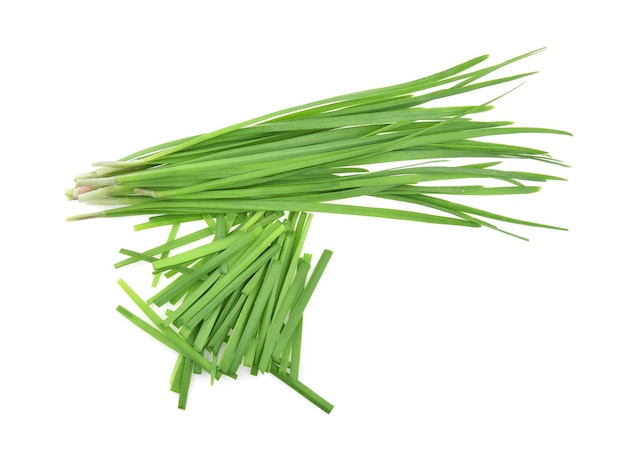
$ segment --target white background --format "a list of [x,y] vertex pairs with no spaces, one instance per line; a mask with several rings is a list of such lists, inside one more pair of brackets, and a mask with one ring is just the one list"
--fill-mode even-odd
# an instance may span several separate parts
[[[234,2],[58,1],[1,2],[0,11],[0,133],[2,152],[2,307],[0,395],[1,453],[62,452],[307,452],[531,453],[626,453],[626,312],[623,286],[625,245],[623,234],[623,71],[623,24],[613,2],[484,1]],[[531,238],[528,243],[489,231],[380,220],[318,215],[314,220],[306,249],[317,256],[324,247],[336,252],[306,314],[301,379],[337,406],[328,416],[271,376],[224,379],[211,388],[206,377],[194,377],[187,411],[179,411],[167,384],[175,356],[115,313],[117,304],[132,306],[114,282],[121,276],[139,288],[149,279],[146,267],[114,271],[118,249],[161,241],[167,232],[133,233],[133,218],[66,223],[64,218],[86,208],[65,201],[63,190],[94,161],[114,159],[155,143],[204,132],[277,109],[333,95],[411,80],[488,52],[496,62],[545,45],[549,49],[502,74],[540,69],[523,87],[497,102],[494,118],[569,130],[575,137],[531,137],[514,143],[538,145],[572,165],[572,169],[542,168],[568,178],[569,182],[549,184],[537,195],[475,201],[479,206],[524,218],[570,227],[568,233],[516,227],[510,229]]]

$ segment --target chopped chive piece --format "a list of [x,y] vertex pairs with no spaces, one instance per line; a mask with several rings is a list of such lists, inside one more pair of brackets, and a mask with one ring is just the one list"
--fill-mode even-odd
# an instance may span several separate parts
[[288,375],[280,374],[277,367],[274,363],[271,367],[271,373],[293,389],[326,413],[330,413],[334,407],[331,403],[326,400],[298,380],[290,378]]
[[[179,229],[180,225],[180,223],[175,223],[177,224],[173,224],[168,237],[167,242],[169,243],[173,241],[175,239]],[[159,281],[162,273],[157,273],[156,275],[155,273],[152,283],[152,287],[157,287]],[[161,255],[160,259],[163,259],[168,257],[169,253],[169,251],[164,251]]]
[[[144,252],[143,255],[152,257],[157,254],[172,250],[179,247],[189,244],[211,235],[215,232],[211,229],[207,228],[184,236],[160,246],[156,247]],[[129,259],[116,263],[115,266],[117,268],[136,262],[138,259]]]
[[287,374],[287,371],[290,365],[290,359],[292,342],[287,342],[278,357],[279,359],[279,374]]
[[236,233],[234,234],[220,239],[216,239],[210,243],[182,253],[169,257],[157,260],[152,263],[155,270],[161,270],[185,263],[211,254],[223,250],[237,242],[244,235]]
[[185,357],[181,374],[178,407],[180,409],[185,409],[186,407],[188,393],[191,381],[192,374],[193,368],[193,364],[191,360]]
[[303,327],[303,318],[301,318],[294,333],[292,341],[291,354],[291,360],[289,374],[294,380],[298,380],[300,363],[302,341]]
[[[224,214],[220,213],[216,215],[215,238],[217,240],[225,238],[226,234],[226,223]],[[222,274],[225,274],[227,271],[227,267],[226,263],[222,263],[219,269]]]
[[218,360],[217,355],[214,350],[213,352],[212,350],[211,358],[211,362],[212,366],[210,372],[210,382],[211,386],[213,386],[216,378],[217,378],[217,368]]
[[173,392],[180,393],[181,386],[181,382],[182,370],[185,359],[183,355],[179,354],[177,360],[173,369],[172,374],[170,381],[170,386],[171,384],[170,390]]

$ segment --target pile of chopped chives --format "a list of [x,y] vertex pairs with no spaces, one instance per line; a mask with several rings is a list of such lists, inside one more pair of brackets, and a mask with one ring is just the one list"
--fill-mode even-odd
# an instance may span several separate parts
[[[329,412],[333,407],[298,380],[303,313],[332,253],[325,250],[314,267],[310,254],[302,254],[303,243],[310,223],[311,214],[295,212],[286,217],[279,213],[256,212],[248,215],[217,215],[215,219],[207,217],[207,227],[174,240],[179,224],[174,224],[167,242],[144,252],[121,250],[128,258],[114,265],[120,267],[142,260],[151,263],[156,275],[178,276],[145,302],[121,279],[120,285],[152,323],[152,326],[119,305],[118,311],[149,334],[179,353],[171,381],[171,390],[179,393],[179,408],[185,408],[192,372],[208,371],[212,383],[223,375],[235,378],[241,364],[251,368],[251,375],[268,372],[277,376],[323,410]],[[172,250],[191,244],[195,247],[174,255],[168,255]],[[168,304],[174,307],[161,316],[156,310]],[[201,242],[209,237],[215,237],[213,241]]]
[[[328,413],[333,406],[299,381],[300,350],[303,312],[332,254],[325,250],[314,267],[311,256],[302,252],[312,212],[347,214],[471,227],[484,226],[516,236],[491,222],[495,221],[549,228],[559,228],[493,213],[444,198],[449,195],[508,195],[538,192],[538,183],[562,179],[552,175],[498,169],[500,161],[531,160],[548,164],[565,165],[540,149],[476,140],[482,137],[526,133],[569,134],[559,130],[531,127],[515,127],[504,121],[477,121],[470,117],[492,109],[491,103],[446,107],[430,107],[429,102],[521,79],[533,73],[486,79],[493,72],[539,51],[534,51],[490,67],[473,69],[488,57],[482,56],[433,75],[402,84],[338,96],[276,112],[206,134],[181,139],[145,149],[115,161],[97,162],[94,171],[75,177],[75,187],[65,192],[68,198],[113,208],[68,218],[74,220],[102,217],[149,215],[149,220],[136,226],[136,230],[171,225],[167,243],[143,252],[120,250],[126,257],[116,267],[140,261],[151,263],[156,287],[162,274],[171,281],[145,302],[121,279],[119,283],[152,324],[119,307],[117,311],[155,338],[180,354],[171,379],[171,389],[180,394],[179,407],[185,408],[191,375],[205,370],[214,382],[222,376],[236,377],[240,364],[249,367],[255,376],[259,371],[275,375]],[[363,203],[356,205],[343,202],[354,197],[384,199],[401,203],[406,209],[384,208]],[[204,221],[205,228],[177,238],[181,223]],[[471,164],[450,165],[457,158],[477,160]],[[487,184],[458,184],[467,179]],[[185,246],[192,248],[175,254],[173,250]],[[429,212],[418,211],[415,207],[425,207]]]

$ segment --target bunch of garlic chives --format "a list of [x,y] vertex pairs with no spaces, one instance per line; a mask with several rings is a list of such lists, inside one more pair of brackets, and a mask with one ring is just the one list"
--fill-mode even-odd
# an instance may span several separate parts
[[[194,215],[205,212],[216,213],[285,210],[350,214],[466,226],[484,226],[501,229],[482,218],[543,227],[552,227],[495,214],[443,199],[441,195],[509,195],[536,192],[540,186],[527,184],[561,179],[555,176],[493,168],[505,160],[531,160],[562,165],[543,150],[475,140],[482,137],[529,133],[568,134],[564,131],[530,127],[515,127],[504,121],[477,121],[467,117],[492,109],[490,105],[427,107],[428,102],[524,78],[528,73],[481,81],[494,71],[538,52],[534,51],[490,67],[469,71],[487,57],[479,57],[436,74],[407,83],[335,97],[272,113],[210,133],[167,143],[138,152],[117,161],[100,162],[97,171],[76,177],[76,188],[67,194],[92,204],[123,206],[69,218],[73,220],[95,217],[139,215]],[[377,197],[403,202],[410,208],[395,210],[330,202],[336,202],[360,196]],[[450,165],[455,158],[485,158],[489,161],[470,165]],[[488,184],[465,186],[449,184],[458,179],[483,179]],[[421,206],[442,213],[437,215],[417,211],[410,206]],[[370,165],[387,166],[384,170],[373,172]]]

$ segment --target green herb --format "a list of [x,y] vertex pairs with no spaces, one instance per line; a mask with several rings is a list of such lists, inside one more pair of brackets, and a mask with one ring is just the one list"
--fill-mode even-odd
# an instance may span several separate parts
[[[277,375],[310,400],[319,397],[298,381],[298,372],[301,341],[298,333],[304,309],[330,257],[330,251],[325,251],[305,287],[310,258],[299,259],[301,266],[296,274],[286,272],[280,257],[289,257],[300,253],[303,237],[296,243],[284,239],[295,236],[287,219],[281,220],[271,213],[251,217],[258,221],[248,230],[225,231],[221,240],[236,238],[228,248],[200,258],[193,270],[180,276],[146,302],[123,281],[119,281],[120,285],[150,322],[146,322],[120,306],[118,311],[137,326],[179,354],[171,379],[171,389],[180,394],[179,407],[185,409],[192,371],[197,367],[208,372],[213,380],[222,376],[236,377],[246,354],[250,365],[268,362],[263,371],[272,371],[272,365],[277,365]],[[160,315],[149,305],[161,306],[168,302],[173,302],[173,309]],[[278,288],[284,289],[287,296],[281,301],[280,310],[273,303]],[[298,225],[298,233],[301,237],[311,217],[304,215]],[[277,341],[289,347],[285,352],[273,350]],[[142,253],[139,258],[154,265],[154,258]],[[151,250],[160,251],[175,240],[170,235],[166,244]],[[221,267],[227,263],[228,272],[222,274]],[[261,326],[273,326],[270,333]],[[272,220],[264,227],[260,227],[267,219]],[[184,294],[182,302],[178,303],[180,293]],[[328,409],[327,405],[320,401],[321,408]],[[208,353],[212,361],[204,359]],[[293,373],[291,363],[297,367]],[[179,266],[177,261],[171,269]]]
[[[161,275],[170,281],[145,301],[121,280],[120,285],[151,323],[145,321],[119,306],[118,311],[137,326],[179,354],[170,382],[172,390],[179,393],[179,408],[186,406],[191,376],[204,370],[211,375],[211,384],[222,376],[236,377],[242,362],[254,376],[260,372],[273,374],[327,413],[333,406],[299,381],[304,311],[333,253],[325,250],[314,267],[311,256],[302,252],[313,212],[365,216],[468,227],[486,227],[524,239],[492,222],[556,229],[565,229],[496,213],[446,199],[450,196],[493,196],[530,194],[540,190],[540,183],[563,180],[550,174],[500,168],[503,162],[522,163],[532,161],[545,165],[566,166],[543,150],[479,139],[522,134],[570,134],[564,131],[537,127],[518,127],[507,121],[483,121],[473,118],[490,110],[501,96],[476,105],[432,106],[427,103],[527,78],[533,72],[490,78],[492,73],[536,53],[541,49],[477,70],[487,57],[481,56],[435,74],[401,84],[337,96],[275,112],[205,134],[179,139],[145,149],[116,160],[95,163],[95,170],[75,177],[75,187],[66,191],[68,198],[109,208],[68,218],[74,220],[102,217],[151,216],[135,226],[136,231],[171,225],[166,242],[143,252],[121,249],[127,257],[114,265],[119,268],[139,261],[150,263],[153,286],[159,285]],[[203,223],[195,232],[178,237],[180,226]],[[400,208],[374,206],[382,199],[400,203]],[[359,206],[347,201],[361,196]]]

